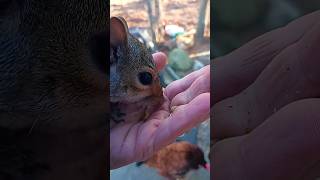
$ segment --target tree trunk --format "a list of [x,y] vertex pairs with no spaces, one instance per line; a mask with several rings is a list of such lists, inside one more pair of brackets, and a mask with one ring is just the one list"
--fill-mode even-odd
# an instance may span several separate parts
[[149,23],[151,32],[152,40],[155,47],[153,48],[157,49],[157,42],[155,28],[155,23],[156,19],[153,14],[154,10],[153,6],[154,4],[154,0],[146,0],[148,15],[149,19]]
[[156,34],[156,39],[158,43],[161,39],[162,31],[161,32],[162,28],[161,25],[162,19],[161,21],[162,15],[162,0],[155,0],[155,19],[153,27],[154,25],[154,31]]
[[203,40],[205,25],[205,18],[208,1],[209,0],[201,0],[200,3],[199,14],[198,19],[198,23],[196,32],[195,37],[195,41],[198,42]]

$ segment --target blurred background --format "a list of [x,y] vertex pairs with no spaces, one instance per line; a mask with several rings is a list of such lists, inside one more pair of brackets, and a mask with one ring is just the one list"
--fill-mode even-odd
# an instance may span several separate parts
[[224,55],[239,47],[249,41],[269,31],[287,24],[293,20],[304,15],[320,9],[320,0],[243,0],[239,1],[235,0],[214,0],[211,7],[212,11],[211,18],[213,23],[211,29],[213,34],[211,42],[211,58],[213,58]]
[[[125,18],[128,24],[130,33],[136,37],[154,52],[161,51],[168,55],[168,63],[162,72],[160,72],[160,78],[164,87],[173,81],[179,79],[192,72],[210,64],[210,0],[116,0],[110,0],[110,16],[121,16]],[[204,158],[206,165],[201,167],[196,170],[187,171],[179,169],[173,170],[181,174],[187,174],[175,179],[197,180],[209,180],[209,168],[210,162],[208,158],[210,143],[210,124],[208,118],[205,122],[179,137],[176,141],[186,141],[192,144],[193,158],[198,153],[197,148],[201,150],[202,158]],[[161,169],[148,166],[143,163],[134,163],[118,169],[110,171],[110,180],[159,180],[168,179],[168,177],[160,176],[157,172]],[[191,157],[181,156],[190,146],[177,150],[166,149],[165,156],[171,156],[176,162],[169,162],[166,158],[162,158],[167,167],[174,168],[176,164],[182,164],[187,162],[181,158],[189,158]],[[196,163],[197,159],[193,159],[191,163]],[[173,154],[180,151],[179,155]]]

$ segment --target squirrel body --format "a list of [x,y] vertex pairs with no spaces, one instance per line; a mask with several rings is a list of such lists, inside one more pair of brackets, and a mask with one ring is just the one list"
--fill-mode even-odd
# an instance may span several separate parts
[[0,179],[23,180],[68,180],[72,179],[81,180],[96,180],[106,179],[107,155],[107,138],[105,129],[107,128],[107,89],[106,76],[107,42],[108,2],[104,0],[57,0],[53,1],[47,0],[8,0],[0,2],[0,139]]

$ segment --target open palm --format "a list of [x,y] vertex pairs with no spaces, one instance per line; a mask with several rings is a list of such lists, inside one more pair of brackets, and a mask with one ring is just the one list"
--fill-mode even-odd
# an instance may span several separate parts
[[[158,150],[174,141],[177,137],[203,121],[209,116],[210,107],[209,80],[209,75],[206,79],[208,80],[204,84],[204,78],[200,75],[205,72],[209,72],[209,66],[193,73],[192,73],[186,77],[171,84],[164,90],[164,96],[165,100],[160,108],[150,116],[148,120],[144,122],[127,122],[110,130],[110,165],[111,169],[117,168],[133,162],[145,160]],[[154,58],[158,69],[162,69],[166,61],[165,55],[161,53],[155,53]],[[191,90],[196,88],[197,86],[197,91]]]

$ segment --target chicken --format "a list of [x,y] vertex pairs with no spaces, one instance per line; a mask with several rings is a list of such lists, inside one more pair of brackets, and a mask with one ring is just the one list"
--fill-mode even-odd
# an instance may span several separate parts
[[167,146],[156,153],[149,159],[147,161],[143,162],[150,167],[157,169],[160,175],[165,177],[170,180],[183,179],[190,170],[197,169],[201,166],[205,168],[206,164],[203,151],[197,146],[193,144],[189,143],[185,141],[176,142]]

